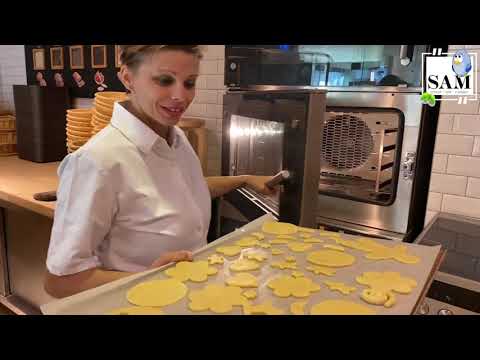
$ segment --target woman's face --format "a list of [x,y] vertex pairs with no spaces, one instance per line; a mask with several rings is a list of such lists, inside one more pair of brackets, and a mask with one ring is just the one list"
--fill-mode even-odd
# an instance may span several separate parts
[[130,99],[138,111],[164,126],[173,126],[177,124],[195,96],[195,85],[199,71],[199,60],[197,56],[180,51],[170,50],[165,50],[156,53],[146,58],[135,71],[122,67],[121,78],[124,83],[131,91]]

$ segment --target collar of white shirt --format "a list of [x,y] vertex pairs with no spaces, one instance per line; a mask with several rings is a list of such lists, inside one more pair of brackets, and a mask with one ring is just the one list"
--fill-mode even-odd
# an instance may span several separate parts
[[[111,121],[111,125],[116,128],[121,132],[140,150],[145,153],[149,153],[153,149],[155,145],[166,149],[170,149],[170,147],[165,139],[160,136],[135,116],[123,107],[120,103],[115,102]],[[172,148],[177,148],[181,143],[179,131],[174,127],[170,127],[170,130],[168,134],[171,145],[172,143]]]

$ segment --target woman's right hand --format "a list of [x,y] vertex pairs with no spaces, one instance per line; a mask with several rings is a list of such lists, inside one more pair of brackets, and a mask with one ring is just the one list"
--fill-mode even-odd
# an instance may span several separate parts
[[150,269],[152,269],[160,267],[173,262],[187,261],[191,261],[193,260],[193,256],[192,252],[184,250],[180,251],[179,251],[164,253],[150,265]]

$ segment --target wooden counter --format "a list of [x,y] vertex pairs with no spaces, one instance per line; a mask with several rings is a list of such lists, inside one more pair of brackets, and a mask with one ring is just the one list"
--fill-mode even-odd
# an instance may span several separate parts
[[58,183],[57,169],[60,163],[59,162],[45,163],[41,164],[28,161],[22,160],[15,156],[0,157],[0,200],[25,208],[39,214],[53,219],[55,206],[55,202],[44,202],[33,200],[33,194],[40,192],[53,191],[57,189]]

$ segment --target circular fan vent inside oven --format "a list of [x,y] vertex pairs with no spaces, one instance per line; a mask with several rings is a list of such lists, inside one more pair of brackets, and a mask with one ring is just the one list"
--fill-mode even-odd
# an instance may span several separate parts
[[353,169],[362,166],[367,160],[371,154],[374,146],[374,141],[370,129],[363,120],[356,116],[345,114],[331,116],[325,123],[324,128],[322,148],[322,158],[332,167],[340,170]]

